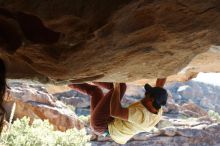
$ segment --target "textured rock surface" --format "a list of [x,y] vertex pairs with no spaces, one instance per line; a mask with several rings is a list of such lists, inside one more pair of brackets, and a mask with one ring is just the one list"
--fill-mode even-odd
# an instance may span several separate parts
[[[140,146],[144,145],[149,146],[151,145],[156,146],[166,146],[168,145],[173,146],[177,146],[181,145],[186,146],[209,146],[218,145],[220,144],[219,135],[220,125],[215,123],[209,122],[201,122],[197,121],[194,119],[190,119],[184,120],[177,119],[173,120],[170,120],[170,121],[174,126],[171,127],[167,126],[158,130],[157,132],[153,133],[144,133],[137,135],[126,144],[126,146],[130,146],[135,145]],[[93,146],[109,145],[113,145],[118,146],[118,144],[117,144],[112,141],[108,139],[103,139],[101,140],[92,142]]]
[[182,112],[186,114],[187,116],[192,117],[196,117],[207,116],[207,112],[206,111],[195,104],[193,103],[186,103],[188,104],[183,104],[181,107]]
[[[7,62],[8,70],[8,77],[15,78],[32,78],[47,82],[48,79],[61,80],[72,80],[76,82],[92,80],[111,81],[133,81],[138,79],[147,78],[166,77],[180,72],[189,75],[194,72],[205,71],[212,71],[219,72],[219,61],[220,55],[218,47],[213,47],[209,50],[212,45],[218,45],[220,41],[219,36],[220,28],[219,24],[220,20],[220,3],[216,0],[174,0],[132,0],[111,0],[107,1],[97,0],[67,0],[61,4],[59,0],[47,1],[42,0],[34,1],[23,0],[19,1],[15,0],[0,0],[0,6],[4,8],[0,13],[0,27],[1,31],[0,38],[1,56]],[[188,67],[185,66],[196,56],[196,57]],[[183,81],[186,77],[180,77]],[[203,53],[197,57],[198,53]]]
[[14,84],[9,84],[11,88],[5,99],[4,104],[5,110],[6,108],[8,118],[9,118],[11,111],[12,106],[14,102],[16,103],[16,107],[15,114],[14,118],[22,118],[23,116],[27,116],[31,118],[31,122],[34,118],[39,118],[43,120],[48,119],[51,124],[55,127],[55,129],[63,131],[72,128],[76,127],[76,128],[80,129],[85,126],[83,126],[83,125],[78,119],[74,112],[69,109],[62,103],[58,101],[50,94],[44,91],[39,89],[43,87],[37,86],[32,86],[27,84],[19,83],[12,83]]
[[90,106],[90,101],[89,103],[90,99],[89,96],[87,96],[78,92],[71,90],[69,91],[68,91],[60,93],[53,94],[53,96],[57,97],[56,98],[64,103],[69,104],[67,105],[71,105],[75,107],[81,107],[81,108]]
[[220,87],[212,85],[199,82],[191,81],[187,81],[189,82],[182,83],[178,83],[168,84],[166,87],[166,89],[170,91],[172,94],[174,102],[178,103],[179,104],[183,104],[189,102],[193,102],[197,105],[207,110],[213,110],[219,113],[220,113],[220,105],[219,107],[220,102],[219,97],[220,99],[219,91],[220,93]]

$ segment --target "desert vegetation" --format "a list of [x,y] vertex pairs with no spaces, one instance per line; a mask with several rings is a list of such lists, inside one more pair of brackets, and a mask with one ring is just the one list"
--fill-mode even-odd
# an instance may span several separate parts
[[0,145],[9,146],[34,146],[72,146],[89,145],[88,140],[91,138],[86,133],[85,129],[80,130],[74,129],[76,128],[70,129],[64,132],[58,131],[54,131],[53,127],[47,120],[43,121],[39,119],[34,120],[32,124],[30,125],[29,126],[30,120],[30,118],[26,117],[21,118],[23,119],[18,119],[11,124],[11,126],[1,134]]

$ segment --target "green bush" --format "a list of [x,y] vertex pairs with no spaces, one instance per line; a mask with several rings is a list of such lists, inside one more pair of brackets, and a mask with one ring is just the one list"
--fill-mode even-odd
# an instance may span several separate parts
[[208,113],[209,117],[215,120],[220,123],[220,117],[219,113],[216,112],[212,110],[209,110]]
[[30,125],[29,126],[30,119],[26,117],[23,118],[19,120],[17,120],[11,125],[10,129],[3,133],[2,133],[0,141],[0,145],[13,146],[79,146],[90,145],[88,142],[90,138],[90,136],[85,134],[86,133],[85,129],[81,130],[74,129],[70,129],[65,132],[56,131],[52,130],[54,129],[52,125],[50,125],[48,121],[43,121],[39,119],[32,121],[34,122]]
[[80,115],[78,118],[80,121],[84,123],[84,125],[85,125],[89,126],[90,122],[90,120],[91,116],[89,114],[88,116]]

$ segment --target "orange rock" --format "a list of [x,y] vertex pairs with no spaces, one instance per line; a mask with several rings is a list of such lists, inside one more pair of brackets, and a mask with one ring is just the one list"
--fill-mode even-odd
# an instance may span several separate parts
[[69,109],[62,103],[56,100],[51,94],[36,90],[36,89],[29,87],[11,87],[11,89],[4,102],[4,106],[7,112],[8,119],[11,111],[12,103],[16,102],[16,108],[14,117],[17,118],[21,118],[25,116],[27,116],[31,118],[32,123],[33,119],[38,118],[44,120],[49,120],[49,122],[53,125],[56,130],[59,130],[64,131],[71,128],[75,128],[80,129],[84,127],[83,123],[78,120],[77,117],[74,112]]

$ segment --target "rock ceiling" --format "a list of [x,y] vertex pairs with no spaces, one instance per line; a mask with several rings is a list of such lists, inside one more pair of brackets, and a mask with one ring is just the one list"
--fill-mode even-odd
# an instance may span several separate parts
[[[192,77],[199,72],[219,72],[220,68],[219,64],[220,50],[218,46],[220,42],[220,1],[216,0],[119,0],[66,0],[62,1],[56,0],[47,1],[43,0],[6,0],[0,0],[0,57],[4,59],[7,65],[8,71],[7,76],[10,78],[31,78],[42,82],[55,81],[63,82],[68,81],[79,82],[96,80],[103,81],[113,81],[128,82],[140,79],[154,79],[158,77],[170,77],[170,80],[186,80]],[[177,74],[182,77],[173,76]]]

